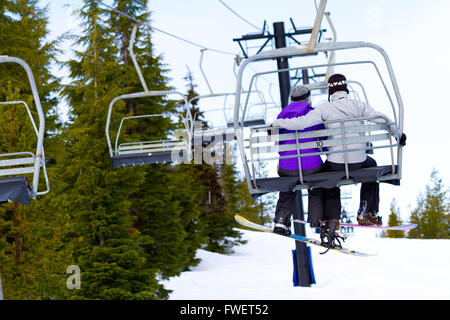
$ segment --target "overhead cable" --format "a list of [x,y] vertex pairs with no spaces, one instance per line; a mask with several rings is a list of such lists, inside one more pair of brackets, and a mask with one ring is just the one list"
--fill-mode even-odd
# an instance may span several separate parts
[[231,8],[223,1],[221,0],[217,0],[222,4],[229,10],[238,17],[245,22],[251,26],[255,28],[259,31],[264,32],[264,30],[259,27],[256,26],[244,18]]
[[123,12],[118,10],[115,8],[104,3],[103,1],[97,0],[98,3],[103,6],[115,12],[116,13],[144,26],[146,26],[154,30],[174,38],[187,43],[213,52],[230,55],[236,56],[236,54],[231,52],[209,48],[200,44],[194,42],[175,35],[163,30],[150,25],[150,24],[141,21]]

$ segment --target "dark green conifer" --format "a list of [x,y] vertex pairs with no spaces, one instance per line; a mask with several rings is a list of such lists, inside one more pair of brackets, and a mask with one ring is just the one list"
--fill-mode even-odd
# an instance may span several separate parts
[[[124,73],[130,73],[131,68],[122,64],[124,51],[122,46],[117,46],[117,36],[120,31],[108,12],[100,8],[97,1],[86,0],[78,15],[83,21],[83,35],[77,38],[77,44],[83,45],[83,51],[76,51],[76,59],[67,62],[73,82],[64,88],[64,94],[72,107],[73,123],[64,135],[68,143],[67,158],[64,164],[66,171],[64,179],[67,183],[70,202],[68,206],[73,222],[66,237],[71,239],[69,244],[72,250],[73,264],[78,265],[82,271],[81,289],[70,292],[71,298],[88,299],[157,299],[166,297],[167,293],[158,283],[156,277],[158,271],[147,264],[140,233],[134,226],[134,218],[130,213],[132,202],[130,198],[145,180],[145,172],[140,168],[123,168],[116,170],[111,168],[104,132],[107,111],[109,104],[114,97],[134,89],[124,79],[128,79]],[[119,106],[118,113],[132,112],[132,104]],[[138,10],[146,4],[138,2]],[[125,37],[125,33],[119,35]]]
[[[388,221],[388,226],[392,227],[393,226],[398,226],[402,224],[402,219],[401,221],[399,209],[396,201],[394,197],[391,203],[390,208],[390,213]],[[383,237],[394,238],[404,238],[405,236],[405,232],[400,230],[388,230],[382,234]]]
[[418,199],[417,206],[411,213],[410,222],[417,224],[417,227],[408,232],[408,238],[435,239],[448,239],[450,234],[449,223],[450,218],[449,211],[450,205],[447,193],[448,191],[443,184],[442,179],[438,177],[438,171],[434,169],[431,174],[430,180],[430,184],[426,185],[425,194],[419,195]]

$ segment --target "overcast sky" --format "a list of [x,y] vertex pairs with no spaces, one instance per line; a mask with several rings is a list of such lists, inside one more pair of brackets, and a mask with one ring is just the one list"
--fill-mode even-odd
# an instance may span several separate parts
[[[339,41],[363,41],[375,43],[384,48],[391,59],[403,99],[405,109],[404,130],[408,137],[404,154],[402,186],[398,187],[382,184],[380,209],[387,222],[390,201],[394,196],[400,204],[402,217],[406,219],[409,215],[409,206],[415,207],[417,195],[424,190],[433,168],[437,168],[447,187],[450,183],[449,154],[448,150],[450,107],[448,95],[450,83],[448,79],[450,72],[450,45],[448,41],[450,2],[445,0],[422,1],[416,0],[366,0],[329,0],[326,11],[330,11],[333,22],[337,30]],[[223,0],[229,7],[250,23],[245,22],[229,10],[218,0],[150,0],[152,26],[206,47],[231,53],[225,54],[207,51],[204,57],[203,67],[214,92],[234,92],[236,84],[233,70],[234,54],[242,54],[237,44],[233,39],[248,33],[258,32],[257,27],[262,28],[265,19],[272,33],[274,22],[284,21],[286,30],[293,28],[288,18],[292,18],[297,28],[313,25],[315,14],[314,0],[245,0]],[[186,75],[187,67],[192,71],[200,94],[208,94],[209,90],[199,70],[200,48],[168,36],[158,31],[153,31],[153,44],[157,55],[161,55],[169,71],[170,85],[180,91],[185,91],[185,82],[182,78]],[[52,40],[67,30],[77,30],[78,21],[70,13],[81,6],[82,0],[41,0],[42,5],[49,5],[50,32]],[[374,80],[369,78],[370,69],[348,73],[365,86],[369,93],[369,100],[374,108],[388,113],[389,109],[382,91]],[[377,55],[363,50],[352,53],[337,53],[337,61],[380,59]],[[70,47],[68,43],[63,46],[67,58],[70,54]],[[358,194],[355,188],[353,195],[357,204]],[[324,20],[323,27],[329,28]],[[105,0],[108,5],[112,0]],[[62,114],[65,108],[61,105]]]

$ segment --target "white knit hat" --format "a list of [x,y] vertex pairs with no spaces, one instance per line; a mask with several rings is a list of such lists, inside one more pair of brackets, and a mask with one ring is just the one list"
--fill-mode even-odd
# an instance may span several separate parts
[[300,85],[298,85],[291,89],[290,94],[291,100],[294,101],[301,101],[306,100],[309,98],[310,94],[310,89],[307,87]]

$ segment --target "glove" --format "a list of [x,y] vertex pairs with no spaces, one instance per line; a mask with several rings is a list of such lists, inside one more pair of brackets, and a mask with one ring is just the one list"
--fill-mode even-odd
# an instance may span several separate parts
[[390,126],[392,135],[394,136],[396,140],[402,147],[406,145],[406,135],[399,130],[395,125],[392,125]]
[[273,124],[270,124],[269,127],[268,131],[268,135],[271,136],[272,134],[272,130]]
[[400,138],[401,139],[397,140],[402,147],[406,145],[406,140],[407,138],[405,134],[403,133],[402,133]]
[[273,127],[278,127],[277,123],[276,125],[277,118],[274,122],[269,125],[270,128],[268,130],[268,134],[269,136],[272,135],[273,132],[274,134],[278,131],[275,131],[279,128],[273,129]]

